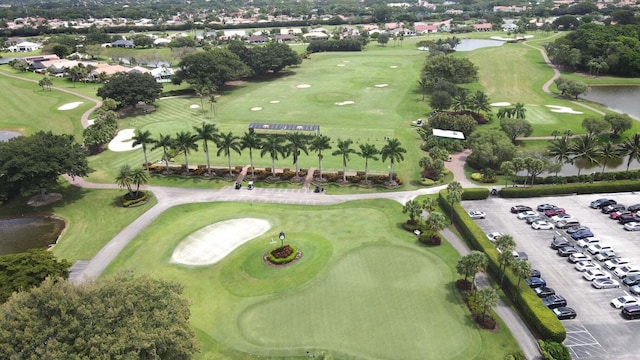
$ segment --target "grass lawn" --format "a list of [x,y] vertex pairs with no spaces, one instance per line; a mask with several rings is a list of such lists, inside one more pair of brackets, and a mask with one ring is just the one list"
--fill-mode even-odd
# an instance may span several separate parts
[[[235,359],[252,358],[250,354],[272,357],[303,357],[307,351],[332,353],[336,358],[440,359],[503,358],[507,352],[518,350],[518,346],[504,326],[496,334],[476,329],[453,284],[456,278],[455,265],[458,255],[449,244],[434,248],[425,248],[416,244],[414,236],[400,229],[400,223],[407,220],[398,203],[384,200],[375,200],[320,207],[217,203],[184,205],[168,210],[140,234],[107,269],[105,276],[125,269],[179,282],[185,286],[185,295],[191,302],[191,321],[197,332],[202,351],[197,358]],[[177,244],[192,232],[214,222],[243,217],[266,219],[273,225],[270,231],[236,249],[218,264],[201,267],[170,264],[168,260]],[[304,255],[296,264],[285,268],[275,269],[262,264],[262,255],[272,247],[269,243],[282,230],[286,231],[287,241],[300,249]]]

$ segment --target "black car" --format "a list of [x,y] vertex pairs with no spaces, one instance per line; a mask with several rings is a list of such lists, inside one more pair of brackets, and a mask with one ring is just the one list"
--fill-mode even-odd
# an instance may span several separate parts
[[620,210],[625,210],[625,206],[620,204],[616,204],[612,205],[609,205],[601,208],[601,212],[607,214],[611,214],[609,213],[614,212]]
[[640,318],[640,305],[628,305],[630,306],[625,306],[621,311],[621,315],[627,319],[635,319]]
[[555,238],[551,243],[551,248],[555,250],[557,250],[563,247],[566,247],[571,245],[570,243],[562,238]]
[[629,275],[624,278],[623,282],[625,285],[632,286],[640,284],[640,275]]
[[541,275],[540,271],[536,269],[532,269],[530,275],[530,277],[536,277],[540,278],[541,276]]
[[572,254],[580,252],[578,249],[572,246],[564,246],[566,247],[562,247],[557,250],[558,255],[562,257],[567,257],[571,255]]
[[540,221],[545,221],[548,219],[544,217],[537,215],[539,216],[530,216],[525,218],[526,223],[528,224],[532,224],[533,222]]
[[588,227],[584,226],[573,226],[566,229],[566,233],[571,234],[575,233],[576,232],[586,230],[590,230]]
[[564,307],[559,307],[555,308],[552,310],[559,320],[571,319],[575,319],[577,315],[576,311],[572,308],[563,306]]
[[526,281],[527,285],[532,288],[536,288],[546,286],[546,281],[541,278],[535,277],[529,277],[531,278],[527,278]]
[[523,205],[516,205],[512,207],[511,206],[510,212],[515,214],[518,213],[528,211],[533,211],[533,209],[531,207]]
[[558,206],[551,204],[541,204],[537,206],[537,211],[539,212],[543,212],[549,210],[557,209],[558,207]]
[[542,299],[543,303],[549,308],[552,309],[560,307],[563,307],[567,305],[567,302],[565,298],[560,295],[551,295]]
[[533,289],[536,294],[539,298],[544,298],[555,294],[555,290],[551,288],[544,286],[536,288]]
[[616,201],[611,199],[602,198],[591,202],[590,205],[591,208],[595,209],[599,209],[605,206],[611,205],[613,204],[617,204],[617,202]]
[[635,204],[630,206],[626,209],[633,212],[640,211],[640,204]]
[[621,224],[625,224],[631,222],[640,222],[640,217],[630,214],[626,214],[628,215],[622,215],[616,220]]

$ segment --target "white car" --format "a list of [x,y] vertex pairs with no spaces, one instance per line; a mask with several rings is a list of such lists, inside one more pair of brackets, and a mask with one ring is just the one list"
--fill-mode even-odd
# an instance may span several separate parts
[[583,261],[587,261],[591,260],[591,257],[585,254],[581,253],[572,253],[574,254],[570,254],[568,258],[568,261],[572,263],[575,263]]
[[629,295],[624,295],[626,296],[622,296],[612,299],[614,300],[611,300],[610,304],[617,309],[620,309],[626,306],[631,305],[636,305],[638,304],[638,300],[634,297]]
[[487,234],[487,237],[490,241],[494,242],[499,238],[505,235],[504,233],[500,232],[492,232]]
[[607,278],[612,278],[609,274],[602,271],[598,269],[594,269],[592,270],[588,270],[583,273],[583,278],[589,281],[592,281],[596,279]]
[[592,287],[599,289],[620,288],[620,283],[616,280],[605,278],[599,278],[592,281]]
[[582,272],[590,270],[599,270],[601,269],[600,265],[597,264],[590,260],[584,260],[586,261],[581,261],[576,263],[574,267],[578,271]]
[[636,231],[640,230],[640,222],[630,222],[625,224],[624,225],[624,229],[628,231]]
[[623,279],[627,276],[632,274],[636,274],[640,273],[640,268],[635,267],[631,265],[627,264],[616,268],[614,271],[614,273],[618,278]]
[[532,223],[531,227],[534,229],[539,230],[549,230],[554,228],[554,226],[550,223],[546,221],[542,220],[538,221],[536,221]]
[[571,215],[564,213],[566,214],[561,214],[553,216],[549,219],[554,223],[558,223],[561,220],[565,220],[573,218],[572,217]]
[[612,259],[616,257],[616,254],[614,250],[606,250],[601,252],[595,256],[596,260],[600,261],[604,261]]
[[475,210],[469,211],[469,216],[473,219],[483,219],[486,217],[486,213],[481,211]]
[[518,213],[517,218],[521,220],[522,220],[529,216],[539,216],[539,214],[535,211],[526,211]]
[[600,242],[601,240],[597,237],[589,237],[581,239],[575,243],[580,247],[585,248],[591,245],[593,245]]
[[604,266],[609,270],[613,270],[618,267],[629,264],[629,261],[621,258],[614,258],[604,262]]
[[594,255],[606,250],[613,250],[613,248],[611,246],[603,245],[599,243],[597,243],[587,247],[587,251],[593,255]]

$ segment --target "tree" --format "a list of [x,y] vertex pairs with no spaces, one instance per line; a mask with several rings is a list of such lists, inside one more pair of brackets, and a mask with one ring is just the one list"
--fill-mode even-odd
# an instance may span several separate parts
[[239,137],[234,136],[232,132],[226,133],[220,133],[216,142],[217,148],[218,146],[217,156],[223,154],[228,158],[228,163],[229,175],[232,176],[233,175],[231,167],[231,151],[233,151],[240,155],[241,153],[241,145]]
[[[572,161],[580,160],[582,162],[599,164],[598,159],[601,153],[600,148],[597,143],[597,139],[591,135],[584,135],[577,138],[574,138],[570,147],[570,153],[572,157]],[[578,168],[578,175],[579,177],[582,167],[579,163]]]
[[275,42],[271,42],[263,46],[254,47],[249,49],[249,56],[246,61],[241,54],[240,58],[251,68],[255,76],[263,76],[270,72],[275,74],[283,70],[285,67],[298,65],[302,62],[300,56],[287,44]]
[[581,126],[586,130],[588,134],[597,136],[598,135],[605,132],[610,129],[611,125],[606,121],[602,118],[590,117],[583,119]]
[[[561,138],[556,140],[552,140],[548,148],[548,154],[556,159],[556,163],[558,164],[573,163],[570,147],[571,147],[570,139],[566,135]],[[557,171],[556,174],[557,177]]]
[[25,60],[21,59],[16,59],[12,60],[8,63],[11,67],[13,69],[20,72],[24,72],[28,70],[29,70],[29,65]]
[[425,221],[425,229],[429,232],[435,235],[442,230],[447,227],[446,218],[442,213],[431,212]]
[[529,122],[523,119],[511,118],[505,118],[499,121],[501,128],[507,135],[513,144],[516,140],[520,136],[526,137],[530,136],[533,132],[533,128]]
[[481,317],[483,321],[485,319],[490,309],[496,306],[499,298],[496,290],[491,287],[484,287],[476,292],[476,303],[481,313]]
[[460,258],[456,266],[457,271],[459,274],[464,276],[464,280],[466,281],[468,277],[473,277],[471,282],[475,287],[475,277],[477,273],[485,271],[488,264],[488,259],[485,253],[475,250],[467,255]]
[[338,140],[337,149],[331,154],[334,156],[342,156],[343,174],[343,182],[346,182],[346,167],[349,160],[349,155],[357,152],[350,147],[354,142],[350,139],[345,140]]
[[500,171],[504,176],[505,174],[505,187],[507,187],[507,182],[506,178],[511,178],[513,182],[513,179],[515,175],[515,168],[513,162],[509,161],[504,161],[500,166]]
[[513,111],[513,116],[517,119],[522,119],[522,120],[526,119],[526,109],[524,106],[524,104],[517,102],[519,103],[514,104]]
[[554,81],[557,87],[561,92],[561,95],[575,98],[577,101],[578,96],[586,92],[588,88],[587,84],[578,81],[572,80],[568,80],[563,78],[559,78]]
[[467,90],[462,90],[457,92],[457,94],[453,97],[452,102],[452,106],[455,111],[460,111],[465,110],[471,107],[471,101],[469,97],[468,92]]
[[123,164],[120,168],[115,178],[116,183],[121,189],[126,187],[129,195],[131,198],[133,195],[132,187],[133,181],[131,175],[132,171],[130,166],[127,164]]
[[152,138],[152,134],[147,130],[141,131],[136,129],[136,133],[132,139],[133,140],[132,147],[135,147],[139,145],[142,145],[145,167],[148,173],[149,169],[149,163],[147,157],[147,145],[151,145],[156,141]]
[[110,80],[97,90],[97,95],[103,99],[110,98],[115,100],[120,104],[119,107],[128,106],[134,106],[140,102],[148,104],[152,103],[159,98],[162,92],[162,84],[158,83],[152,75],[145,73],[130,72],[128,73],[118,73],[112,76]]
[[519,289],[521,280],[530,276],[531,274],[531,266],[528,261],[522,260],[518,260],[520,261],[515,261],[515,263],[513,267],[513,270],[518,279],[517,288],[518,286]]
[[456,181],[452,181],[454,182],[449,183],[447,187],[447,192],[446,199],[450,206],[450,220],[453,224],[453,212],[455,203],[460,202],[462,198],[463,189],[460,183]]
[[429,85],[429,81],[425,76],[421,76],[421,77],[418,81],[418,83],[420,90],[422,94],[422,101],[426,100],[425,99],[426,93],[428,92],[430,84]]
[[172,139],[170,135],[159,134],[159,138],[154,141],[154,145],[151,150],[154,150],[159,148],[163,148],[163,159],[165,163],[167,174],[169,171],[169,165],[168,150],[174,146],[174,139]]
[[467,138],[477,126],[477,123],[472,116],[465,114],[453,114],[445,112],[436,112],[429,116],[428,123],[431,128],[446,130],[458,131],[463,133]]
[[286,150],[283,144],[284,140],[282,137],[276,135],[272,135],[266,137],[265,141],[263,141],[260,155],[262,157],[266,154],[270,155],[272,161],[272,165],[271,170],[273,175],[275,175],[275,160],[278,160],[278,156],[280,155],[284,156]]
[[117,120],[118,114],[112,111],[102,112],[99,110],[93,124],[83,130],[83,143],[90,148],[92,154],[100,153],[103,149],[104,144],[108,143],[115,137],[117,128]]
[[385,46],[388,42],[390,38],[388,34],[386,33],[379,33],[378,37],[377,38],[377,42],[382,45]]
[[612,137],[619,137],[621,133],[631,128],[633,123],[633,119],[626,114],[608,114],[604,116],[604,120],[610,124],[612,133]]
[[511,161],[514,157],[516,153],[516,148],[509,137],[502,131],[496,129],[485,131],[475,131],[467,138],[469,146],[472,152],[467,159],[467,163],[472,167],[476,169],[490,168],[494,169],[498,169],[501,163],[505,161]]
[[187,131],[181,131],[176,134],[174,141],[174,145],[177,149],[181,150],[184,154],[185,162],[185,170],[188,174],[189,170],[188,154],[193,150],[197,151],[198,147],[197,143],[198,139],[197,135]]
[[[541,159],[533,157],[526,157],[525,160],[525,167],[527,171],[527,174],[531,176],[531,185],[535,185],[535,177],[540,174],[545,170],[546,166],[545,162]],[[525,184],[526,186],[526,179]]]
[[68,46],[63,44],[56,44],[52,46],[52,50],[53,54],[57,55],[60,59],[64,59],[72,53],[72,49]]
[[394,138],[392,139],[388,139],[386,144],[382,148],[380,153],[381,155],[382,162],[385,162],[388,158],[390,162],[389,169],[389,179],[390,183],[394,183],[393,172],[394,163],[399,162],[404,160],[404,156],[403,154],[407,152],[401,145],[398,139]]
[[72,82],[75,88],[75,83],[79,81],[83,80],[87,77],[88,73],[86,68],[80,64],[72,67],[67,70],[67,75]]
[[204,98],[209,96],[210,95],[212,91],[211,86],[204,84],[201,83],[194,86],[194,91],[196,95],[200,98],[201,105],[200,106],[201,110],[204,106],[203,102]]
[[359,146],[360,150],[356,154],[363,158],[365,161],[365,170],[364,168],[365,176],[365,181],[369,180],[368,179],[368,163],[369,159],[377,161],[380,159],[376,156],[381,152],[372,144],[360,144]]
[[144,276],[135,278],[129,275],[117,275],[80,286],[71,283],[50,278],[33,290],[16,294],[0,307],[0,315],[3,320],[0,325],[0,358],[14,358],[18,353],[23,359],[48,358],[126,358],[149,359],[191,359],[198,349],[194,332],[189,323],[189,302],[181,297],[183,289],[179,284]]
[[56,184],[59,176],[65,174],[74,177],[85,177],[91,172],[87,159],[88,153],[80,144],[76,143],[73,135],[63,134],[58,135],[51,132],[39,131],[32,135],[15,138],[7,142],[0,142],[0,174],[4,174],[0,178],[0,189],[7,189],[7,193],[11,195],[18,194],[27,195],[38,190],[43,197],[46,193],[46,189]]
[[48,76],[45,75],[40,81],[39,79],[38,85],[43,89],[41,90],[45,90],[45,89],[50,91],[53,84],[51,80]]
[[438,206],[437,199],[434,197],[425,197],[422,204],[422,209],[427,212],[430,213],[434,211]]
[[287,153],[292,155],[293,161],[295,168],[295,176],[298,177],[299,175],[299,157],[301,154],[303,152],[308,155],[308,151],[307,146],[308,140],[307,136],[302,134],[298,132],[292,133],[286,133],[285,138],[288,142],[286,145],[286,149]]
[[318,135],[311,139],[309,146],[310,151],[316,152],[318,159],[319,170],[320,180],[322,180],[322,162],[323,156],[322,152],[331,148],[330,142],[330,138],[326,136],[322,135]]
[[620,152],[624,155],[628,157],[627,162],[626,170],[628,173],[631,162],[635,161],[640,162],[640,133],[635,133],[633,137],[624,142],[620,147]]
[[431,108],[436,111],[440,111],[448,109],[451,107],[452,99],[450,94],[445,91],[438,90],[433,92],[430,97],[430,104],[429,102]]
[[210,154],[208,145],[210,141],[216,143],[218,136],[218,130],[215,124],[210,124],[203,122],[200,127],[193,127],[196,133],[197,139],[203,141],[203,149],[205,153],[206,157],[207,167],[207,173],[210,177],[211,175]]
[[172,78],[173,84],[180,84],[183,80],[192,85],[203,84],[212,84],[216,88],[220,88],[228,81],[239,79],[249,74],[251,70],[237,55],[226,49],[221,49],[215,48],[211,50],[193,53],[183,57],[179,64],[179,69]]
[[25,252],[0,256],[0,303],[4,303],[14,292],[27,291],[40,285],[47,277],[68,279],[71,264],[67,261],[63,259],[58,260],[52,252],[41,249],[33,249]]
[[601,159],[603,163],[602,168],[602,174],[604,174],[605,168],[609,160],[617,159],[621,157],[622,153],[618,147],[610,142],[608,142],[601,147]]
[[253,149],[260,149],[262,143],[261,139],[255,131],[251,130],[244,133],[240,140],[240,146],[241,150],[249,149],[250,164],[251,170],[251,177],[255,179],[253,156]]
[[477,80],[478,74],[478,68],[471,61],[466,58],[461,58],[445,55],[437,55],[428,57],[421,75],[435,82],[438,79],[445,79],[455,84],[460,84],[473,82]]
[[482,111],[486,113],[491,113],[490,101],[488,97],[484,92],[480,91],[476,91],[473,95],[470,100],[471,104],[470,108],[473,112],[478,113]]
[[422,208],[418,201],[414,199],[407,201],[403,207],[403,213],[409,215],[409,223],[411,224],[415,224],[419,221],[416,220],[420,215],[422,211]]
[[457,262],[456,265],[456,269],[457,273],[463,276],[464,276],[464,281],[466,282],[468,278],[468,277],[472,276],[474,270],[473,269],[472,259],[471,259],[470,255],[465,255],[467,256],[460,257]]

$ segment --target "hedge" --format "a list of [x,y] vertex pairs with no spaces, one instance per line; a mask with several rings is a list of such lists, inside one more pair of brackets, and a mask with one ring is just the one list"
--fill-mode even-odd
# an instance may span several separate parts
[[[504,278],[503,289],[506,294],[510,294],[525,321],[531,328],[536,330],[543,339],[561,342],[566,338],[566,331],[564,327],[554,314],[543,304],[537,296],[524,282],[520,280],[520,288],[518,288],[518,278],[509,267]],[[469,216],[460,203],[454,204],[453,221],[465,240],[475,249],[486,253],[489,261],[488,269],[496,280],[502,275],[498,259],[499,254],[494,246],[486,236],[480,227]],[[439,204],[446,213],[451,213],[451,208],[446,198],[447,191],[442,189],[439,193]],[[465,189],[465,194],[470,189]]]
[[462,200],[484,200],[488,198],[490,193],[489,189],[485,188],[465,188],[461,196]]
[[283,264],[288,263],[294,260],[297,256],[298,252],[297,248],[292,245],[288,245],[292,250],[291,254],[285,258],[276,258],[276,257],[272,255],[271,251],[269,251],[267,255],[270,262],[274,264]]
[[606,193],[621,192],[640,191],[640,180],[623,180],[621,181],[586,183],[577,183],[548,186],[516,187],[512,187],[504,188],[499,191],[500,196],[506,198],[520,198],[566,194],[587,194]]
[[138,191],[144,195],[140,197],[132,200],[125,199],[127,194],[121,196],[121,203],[123,207],[133,207],[137,206],[142,205],[149,199],[149,193],[146,191]]

